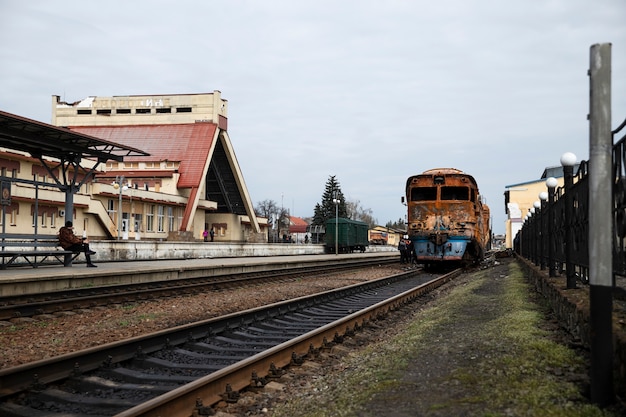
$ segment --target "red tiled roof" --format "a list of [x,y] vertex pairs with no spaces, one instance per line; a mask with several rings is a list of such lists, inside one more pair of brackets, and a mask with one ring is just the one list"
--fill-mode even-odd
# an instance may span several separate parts
[[125,157],[124,161],[166,161],[180,161],[178,187],[183,188],[197,187],[201,183],[203,170],[210,151],[214,145],[213,140],[217,127],[214,123],[195,123],[191,124],[119,126],[91,126],[69,127],[74,131],[148,152],[151,156],[141,157]]
[[292,233],[305,233],[308,225],[308,223],[302,219],[298,217],[293,217],[291,216],[289,217],[290,221],[289,231]]

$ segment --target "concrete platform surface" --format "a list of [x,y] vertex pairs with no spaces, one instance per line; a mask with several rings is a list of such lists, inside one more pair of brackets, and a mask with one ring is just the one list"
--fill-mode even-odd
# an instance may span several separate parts
[[381,258],[398,257],[397,252],[365,252],[365,253],[304,255],[187,259],[111,262],[98,263],[98,268],[89,268],[83,263],[76,263],[70,267],[56,266],[41,266],[37,268],[22,266],[0,270],[0,297],[48,292],[76,288],[103,286],[216,276],[239,273],[261,272],[271,270],[320,265],[334,259],[340,259],[346,262],[355,261],[365,258]]

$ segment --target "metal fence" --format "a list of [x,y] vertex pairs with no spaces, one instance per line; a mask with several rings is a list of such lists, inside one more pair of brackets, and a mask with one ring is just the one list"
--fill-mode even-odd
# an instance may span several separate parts
[[[581,161],[577,173],[573,173],[573,166],[563,165],[564,175],[564,186],[555,188],[556,181],[550,185],[550,180],[546,181],[548,191],[538,204],[536,203],[514,240],[514,249],[517,254],[529,260],[542,269],[547,269],[550,276],[564,276],[567,280],[567,288],[573,288],[578,283],[589,284],[589,198],[589,161]],[[626,120],[613,132],[612,173],[613,218],[606,221],[612,221],[613,239],[613,285],[626,289]]]

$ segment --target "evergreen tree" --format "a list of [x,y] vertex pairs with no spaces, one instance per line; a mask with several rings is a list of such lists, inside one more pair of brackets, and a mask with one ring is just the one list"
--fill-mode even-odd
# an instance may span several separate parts
[[[315,208],[313,224],[318,225],[324,225],[328,219],[335,218],[336,216],[336,209],[338,209],[338,217],[347,217],[346,202],[339,183],[334,175],[328,177],[329,178],[326,183],[324,192],[322,196],[322,202],[317,204]],[[340,201],[337,208],[333,200],[338,198]]]
[[316,225],[323,225],[325,222],[324,217],[322,213],[322,208],[320,204],[321,203],[316,203],[314,210],[314,215],[311,224]]

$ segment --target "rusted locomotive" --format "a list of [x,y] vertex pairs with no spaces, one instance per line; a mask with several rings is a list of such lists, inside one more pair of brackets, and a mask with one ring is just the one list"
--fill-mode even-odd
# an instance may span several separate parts
[[453,168],[438,168],[425,171],[421,174],[408,177],[406,184],[406,203],[408,211],[408,235],[413,244],[417,262],[430,266],[447,263],[458,263],[465,265],[479,262],[490,247],[491,233],[489,207],[482,201],[476,181],[472,176]]

